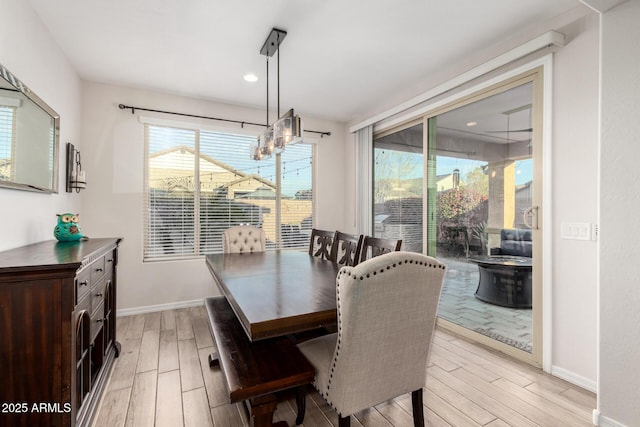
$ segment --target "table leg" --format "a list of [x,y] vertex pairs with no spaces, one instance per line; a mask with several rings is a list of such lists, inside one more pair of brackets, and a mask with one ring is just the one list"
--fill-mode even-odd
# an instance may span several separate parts
[[273,426],[282,427],[287,427],[287,423],[283,421],[273,424],[273,414],[277,407],[277,400],[274,394],[270,394],[261,396],[251,399],[251,414],[253,421],[253,427],[269,427]]

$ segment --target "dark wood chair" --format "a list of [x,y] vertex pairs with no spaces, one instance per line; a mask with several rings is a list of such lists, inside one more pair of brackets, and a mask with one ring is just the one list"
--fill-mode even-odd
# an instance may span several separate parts
[[323,259],[330,260],[331,258],[331,250],[335,235],[334,231],[323,230],[312,228],[310,243],[309,248],[309,255]]
[[339,232],[341,231],[336,231],[331,252],[330,259],[342,265],[354,266],[358,264],[363,239],[363,235],[355,235]]
[[389,252],[400,251],[403,240],[385,239],[366,236],[365,235],[361,249],[361,253],[359,262],[362,262],[369,258],[372,258]]

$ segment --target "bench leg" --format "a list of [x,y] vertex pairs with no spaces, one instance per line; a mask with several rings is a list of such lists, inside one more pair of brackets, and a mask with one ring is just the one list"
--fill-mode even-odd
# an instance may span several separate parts
[[210,368],[216,367],[219,366],[219,356],[217,352],[215,351],[208,356],[208,361]]
[[297,410],[296,425],[299,425],[303,423],[305,414],[306,406],[306,386],[301,386],[296,389],[296,398]]
[[281,422],[274,424],[272,423],[273,419],[273,414],[277,407],[277,400],[274,394],[270,394],[261,396],[251,399],[251,414],[253,421],[253,427],[287,426],[286,422]]

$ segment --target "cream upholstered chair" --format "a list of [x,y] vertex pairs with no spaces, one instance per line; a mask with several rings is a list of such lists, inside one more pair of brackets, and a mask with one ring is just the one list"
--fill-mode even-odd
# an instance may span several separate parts
[[337,277],[337,291],[338,332],[303,342],[297,346],[317,370],[313,385],[339,415],[341,427],[350,425],[350,416],[360,411],[406,393],[412,392],[414,425],[424,426],[422,392],[426,379],[427,360],[430,350],[440,293],[445,273],[445,266],[435,259],[421,254],[400,251],[384,254],[365,261],[354,267],[342,267]]
[[224,253],[232,253],[261,252],[265,251],[266,243],[266,236],[264,230],[253,226],[244,225],[242,226],[235,226],[228,229],[223,232],[222,240]]

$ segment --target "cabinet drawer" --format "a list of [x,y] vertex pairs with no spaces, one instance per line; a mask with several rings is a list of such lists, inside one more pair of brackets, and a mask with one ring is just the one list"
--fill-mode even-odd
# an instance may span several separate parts
[[76,299],[75,303],[77,304],[90,290],[91,286],[90,275],[91,277],[91,272],[90,268],[86,268],[77,275],[76,280]]
[[85,295],[82,299],[81,298],[75,308],[75,313],[79,314],[80,313],[84,310],[85,311],[89,314],[91,314],[91,298],[87,295]]
[[94,314],[99,306],[99,305],[103,303],[104,299],[104,295],[107,281],[101,281],[98,285],[94,286],[91,290],[91,298],[90,296],[91,304],[91,313]]
[[101,303],[92,315],[91,318],[91,341],[93,342],[103,326],[104,320],[104,307]]
[[104,276],[105,270],[105,257],[103,256],[94,261],[89,267],[91,271],[91,279],[92,283],[96,283]]

